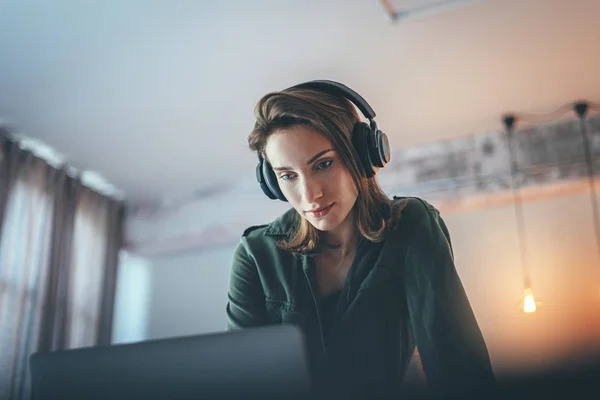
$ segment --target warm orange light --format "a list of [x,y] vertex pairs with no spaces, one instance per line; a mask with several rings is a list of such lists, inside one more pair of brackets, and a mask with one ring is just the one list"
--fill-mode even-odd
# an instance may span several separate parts
[[523,311],[526,313],[531,313],[535,312],[537,308],[536,304],[531,288],[526,288],[524,292],[524,304]]

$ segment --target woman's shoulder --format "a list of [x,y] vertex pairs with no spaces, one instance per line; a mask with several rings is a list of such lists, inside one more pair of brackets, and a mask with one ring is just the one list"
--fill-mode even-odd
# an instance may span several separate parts
[[394,196],[392,200],[392,216],[390,221],[390,225],[386,234],[386,240],[392,240],[411,241],[414,237],[418,235],[419,228],[426,224],[425,220],[431,221],[440,219],[440,213],[430,202],[418,197]]
[[405,223],[408,220],[419,220],[423,216],[428,214],[439,215],[439,211],[431,204],[425,200],[418,197],[394,196],[392,200],[392,219],[394,224],[399,224],[402,219]]

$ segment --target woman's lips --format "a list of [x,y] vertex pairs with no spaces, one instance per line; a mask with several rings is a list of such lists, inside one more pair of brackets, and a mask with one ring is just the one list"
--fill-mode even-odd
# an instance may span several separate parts
[[321,218],[328,214],[331,209],[335,203],[333,203],[328,206],[315,209],[305,212],[314,218]]

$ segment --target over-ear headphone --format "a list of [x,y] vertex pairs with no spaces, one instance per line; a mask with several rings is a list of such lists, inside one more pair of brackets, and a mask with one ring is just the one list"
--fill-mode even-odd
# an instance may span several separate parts
[[[377,174],[380,168],[384,168],[389,163],[391,154],[389,142],[386,134],[379,130],[374,119],[376,115],[374,111],[364,98],[348,87],[338,82],[327,80],[315,80],[293,86],[289,89],[296,88],[317,90],[330,95],[344,97],[353,103],[369,121],[369,124],[358,122],[354,125],[351,137],[353,146],[359,157],[359,163],[368,179]],[[271,199],[287,200],[281,191],[275,174],[267,160],[259,153],[259,162],[256,168],[256,178],[264,193]]]

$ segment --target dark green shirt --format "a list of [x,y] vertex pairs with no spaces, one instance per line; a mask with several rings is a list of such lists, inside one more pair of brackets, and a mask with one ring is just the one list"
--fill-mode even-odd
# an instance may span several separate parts
[[394,202],[406,202],[394,229],[387,234],[384,241],[376,243],[361,239],[344,285],[337,298],[321,300],[317,283],[313,257],[283,251],[276,246],[277,241],[294,233],[298,214],[292,209],[270,224],[247,229],[234,253],[227,304],[228,329],[236,329],[272,324],[290,323],[298,325],[305,333],[314,387],[318,393],[332,393],[336,399],[350,395],[371,397],[384,393],[397,392],[416,344],[429,387],[439,393],[494,380],[486,345],[455,267],[449,233],[438,211],[422,199],[394,197]]

